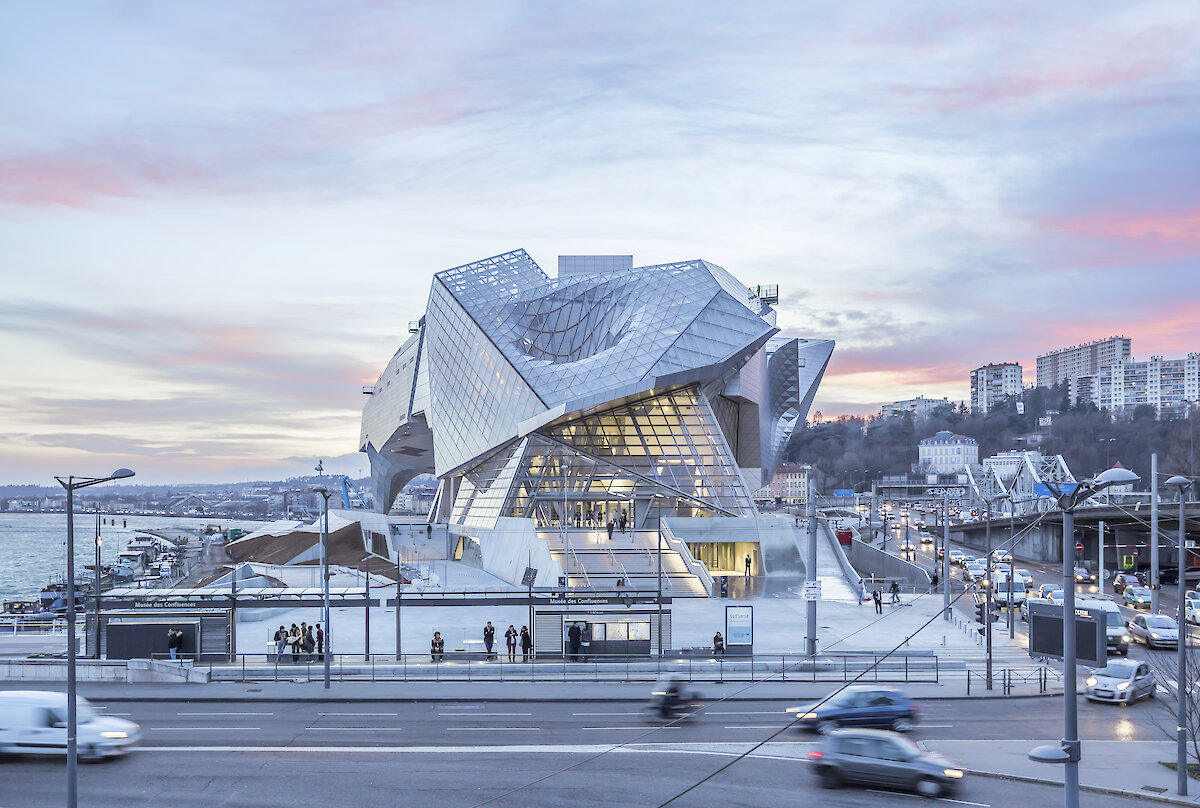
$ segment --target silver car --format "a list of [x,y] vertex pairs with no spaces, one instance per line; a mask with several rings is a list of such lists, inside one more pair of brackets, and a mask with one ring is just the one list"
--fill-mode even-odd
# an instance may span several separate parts
[[1148,648],[1163,647],[1177,647],[1179,640],[1179,628],[1177,622],[1173,619],[1164,615],[1148,615],[1140,614],[1126,623],[1129,635],[1136,641],[1144,642]]
[[910,790],[927,797],[949,796],[956,793],[964,775],[962,768],[943,756],[923,750],[910,740],[892,731],[861,729],[848,730],[839,729],[828,732],[818,749],[809,751],[808,756],[824,788],[835,788],[843,784],[854,784]]
[[1085,693],[1088,700],[1109,702],[1127,705],[1142,697],[1151,698],[1155,696],[1157,684],[1153,673],[1147,663],[1128,659],[1110,660],[1105,667],[1094,670],[1085,681],[1086,689]]

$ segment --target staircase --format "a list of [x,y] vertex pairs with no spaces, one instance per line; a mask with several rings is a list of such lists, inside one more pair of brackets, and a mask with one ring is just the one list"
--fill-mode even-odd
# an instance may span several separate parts
[[[570,564],[566,563],[562,530],[550,528],[537,531],[538,535],[547,543],[553,558],[569,570],[571,587],[616,591],[619,581],[624,580],[622,589],[646,592],[658,590],[658,533],[654,530],[615,532],[610,542],[606,529],[569,528]],[[662,591],[664,597],[708,597],[710,593],[704,581],[690,570],[687,562],[672,545],[686,549],[681,543],[670,542],[664,534],[662,545]]]

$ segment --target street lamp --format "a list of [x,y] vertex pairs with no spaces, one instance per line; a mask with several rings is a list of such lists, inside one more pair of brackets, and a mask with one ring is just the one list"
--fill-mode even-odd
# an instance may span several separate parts
[[[811,465],[805,465],[805,491],[807,522],[806,580],[814,582],[819,580],[816,573],[816,547],[817,515]],[[815,658],[817,651],[817,603],[810,591],[806,596],[806,651],[810,658]]]
[[1187,796],[1187,743],[1189,705],[1188,698],[1188,682],[1186,676],[1186,649],[1189,632],[1187,628],[1185,602],[1187,558],[1186,545],[1186,492],[1192,483],[1187,477],[1176,475],[1165,481],[1166,486],[1177,488],[1179,503],[1178,553],[1178,613],[1177,674],[1176,678],[1177,702],[1176,712],[1177,724],[1177,793],[1181,796]]
[[1116,437],[1111,437],[1107,438],[1101,438],[1097,441],[1105,445],[1106,454],[1105,468],[1110,468],[1110,454],[1111,444],[1116,441]]
[[1038,762],[1064,764],[1064,808],[1079,808],[1079,761],[1081,757],[1081,743],[1078,737],[1077,696],[1077,659],[1075,619],[1074,552],[1074,512],[1084,501],[1110,486],[1136,482],[1141,478],[1127,468],[1110,468],[1092,480],[1078,485],[1072,490],[1063,490],[1060,484],[1047,482],[1047,487],[1054,493],[1063,516],[1062,568],[1064,597],[1063,613],[1064,736],[1059,746],[1039,746],[1028,753],[1029,758]]
[[329,501],[331,493],[326,487],[315,487],[311,489],[323,498],[323,523],[321,533],[322,561],[323,596],[323,608],[325,632],[323,654],[324,660],[324,689],[330,689],[331,640],[332,628],[330,623],[329,566],[328,537],[329,529]]
[[[107,477],[54,477],[66,491],[67,531],[67,646],[68,676],[67,691],[67,770],[68,808],[76,808],[78,792],[77,755],[77,712],[75,608],[74,544],[73,533],[73,492],[78,489],[114,480],[132,477],[136,473],[126,468],[120,468]],[[98,648],[99,634],[93,639]]]

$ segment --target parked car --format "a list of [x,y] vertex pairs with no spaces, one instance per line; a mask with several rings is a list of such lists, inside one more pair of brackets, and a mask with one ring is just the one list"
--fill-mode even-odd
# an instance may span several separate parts
[[824,732],[844,726],[867,727],[884,727],[899,731],[906,731],[914,725],[919,707],[902,692],[894,688],[870,686],[853,686],[845,689],[823,702],[818,702],[787,709],[788,713],[795,714],[797,725],[801,728]]
[[1076,566],[1074,569],[1074,580],[1076,584],[1082,584],[1095,583],[1097,579],[1096,573],[1092,572],[1081,566]]
[[827,735],[818,748],[807,753],[823,788],[836,788],[845,783],[910,790],[929,798],[952,795],[957,792],[964,775],[963,769],[948,758],[924,750],[906,738],[892,732],[876,730],[834,730]]
[[1125,587],[1123,591],[1123,597],[1126,605],[1136,609],[1144,607],[1149,608],[1151,603],[1152,595],[1151,591],[1148,587],[1131,585]]
[[1136,574],[1117,573],[1112,582],[1112,586],[1115,593],[1122,595],[1127,586],[1141,586],[1142,582]]
[[1148,648],[1163,647],[1177,647],[1179,640],[1179,626],[1175,620],[1164,615],[1137,615],[1133,620],[1127,621],[1128,633],[1134,640],[1145,643]]
[[[67,746],[67,695],[60,691],[0,691],[0,754],[65,754]],[[140,727],[135,723],[121,718],[99,715],[85,698],[76,699],[77,753],[80,760],[95,761],[126,754],[137,746],[141,736]]]
[[1147,663],[1134,660],[1124,659],[1109,661],[1105,667],[1093,670],[1085,681],[1085,695],[1088,700],[1109,702],[1127,705],[1142,697],[1151,698],[1155,696],[1157,684],[1153,673]]

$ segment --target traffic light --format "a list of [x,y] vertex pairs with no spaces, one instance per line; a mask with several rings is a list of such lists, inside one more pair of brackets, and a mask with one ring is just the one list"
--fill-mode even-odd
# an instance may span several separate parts
[[999,618],[998,614],[989,611],[985,602],[978,602],[975,606],[977,616],[976,621],[981,624],[977,630],[980,635],[986,635],[986,628],[988,623],[996,622]]

